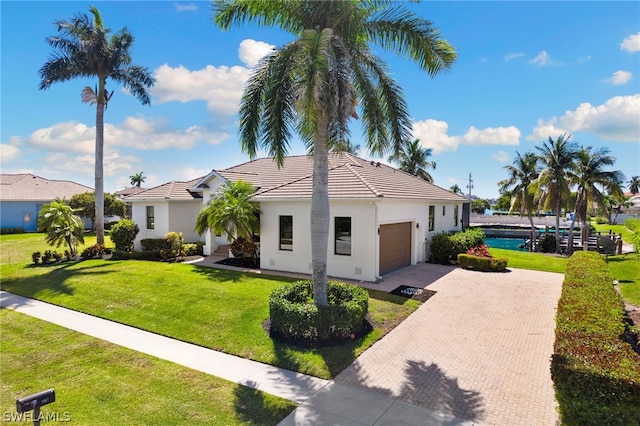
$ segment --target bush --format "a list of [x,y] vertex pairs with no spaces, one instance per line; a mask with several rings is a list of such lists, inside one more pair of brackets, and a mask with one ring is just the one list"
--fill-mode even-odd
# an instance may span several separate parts
[[328,306],[316,306],[312,301],[313,285],[311,281],[306,280],[288,284],[273,291],[270,296],[269,303],[271,326],[271,332],[294,340],[311,341],[320,341],[335,338],[347,338],[361,330],[368,310],[368,292],[364,289],[355,285],[331,281],[327,283]]
[[433,236],[430,243],[431,256],[431,260],[433,263],[444,264],[450,264],[450,260],[452,255],[453,246],[448,234],[444,233],[438,233]]
[[103,255],[108,253],[104,246],[103,246],[96,244],[92,246],[90,246],[85,248],[81,254],[81,258],[86,260],[87,259],[97,258],[103,256]]
[[117,250],[114,250],[111,259],[114,260],[138,260],[157,261],[161,260],[160,251],[158,250],[149,250],[138,252],[129,252]]
[[629,219],[625,219],[624,225],[630,230],[636,232],[640,232],[640,219],[632,218],[627,218]]
[[458,254],[465,253],[471,248],[484,245],[484,241],[485,235],[483,230],[479,228],[468,228],[463,231],[449,236],[452,246],[452,250],[451,257],[453,260],[457,260]]
[[0,235],[15,234],[20,234],[24,233],[24,228],[17,227],[13,227],[11,228],[1,228],[0,231]]
[[606,224],[608,223],[608,219],[606,217],[600,216],[596,216],[595,220],[597,224],[602,225],[602,224]]
[[170,232],[165,235],[166,244],[164,248],[160,252],[162,259],[166,260],[169,259],[173,259],[178,257],[182,254],[183,235],[182,233],[174,232]]
[[246,239],[243,237],[238,237],[231,243],[229,248],[234,257],[239,258],[256,258],[258,254],[258,245],[254,241]]
[[554,253],[556,250],[556,244],[557,244],[555,235],[547,234],[544,237],[539,240],[538,246],[541,252],[546,253]]
[[118,222],[111,228],[110,239],[114,244],[116,250],[125,251],[134,251],[134,241],[139,232],[139,226],[132,221],[124,219]]
[[204,242],[199,241],[194,243],[189,243],[183,244],[182,249],[183,252],[185,256],[198,256],[198,255],[202,256],[203,252]]
[[573,254],[569,260],[556,316],[556,337],[551,369],[562,423],[570,425],[586,424],[626,425],[637,424],[640,416],[640,367],[638,356],[624,337],[629,335],[625,323],[625,311],[621,300],[613,286],[611,277],[607,274],[607,265],[598,253],[578,251]]
[[140,241],[141,245],[143,251],[159,251],[166,248],[166,239],[162,238],[149,238],[147,239],[143,239]]
[[42,255],[40,251],[35,251],[37,252],[33,252],[31,258],[32,256],[32,262],[36,265],[38,264],[40,260]]
[[508,258],[504,257],[490,257],[478,256],[471,254],[462,253],[458,255],[458,260],[461,267],[465,269],[487,272],[501,272],[505,271],[508,263]]

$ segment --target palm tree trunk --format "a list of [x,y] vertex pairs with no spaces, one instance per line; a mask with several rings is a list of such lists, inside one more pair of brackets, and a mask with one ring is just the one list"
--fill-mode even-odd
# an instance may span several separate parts
[[531,230],[530,234],[530,238],[529,251],[532,252],[535,250],[535,244],[536,238],[535,240],[536,229],[534,224],[533,217],[531,210],[532,209],[528,209],[528,216],[530,224]]
[[327,119],[323,117],[319,120],[318,129],[314,138],[313,190],[311,204],[311,232],[313,284],[313,295],[315,304],[319,306],[328,306],[327,293],[327,255],[328,245],[329,223],[328,174]]
[[560,221],[559,217],[561,208],[561,201],[559,197],[558,198],[556,202],[556,209],[555,226],[555,230],[556,248],[555,253],[559,255],[560,249],[560,240],[559,225]]
[[98,245],[104,246],[105,242],[104,233],[104,197],[103,178],[104,140],[104,109],[105,105],[104,92],[105,83],[104,79],[99,79],[99,83],[98,90],[96,108],[96,133],[95,156],[95,229]]
[[[570,225],[568,240],[567,253],[570,256],[573,252],[573,233],[575,225],[576,220],[579,216],[580,205],[582,201],[579,194],[576,201],[576,204],[572,221]],[[584,236],[582,238],[583,245],[585,243]]]

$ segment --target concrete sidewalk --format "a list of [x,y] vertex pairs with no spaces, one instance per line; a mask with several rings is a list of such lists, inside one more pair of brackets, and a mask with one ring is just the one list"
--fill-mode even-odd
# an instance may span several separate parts
[[281,425],[299,425],[303,424],[324,425],[379,425],[396,424],[419,425],[471,425],[450,415],[441,414],[394,399],[361,390],[353,389],[325,380],[265,364],[230,355],[75,311],[43,302],[0,291],[0,307],[10,309],[75,331],[166,360],[252,388],[303,404],[283,421]]

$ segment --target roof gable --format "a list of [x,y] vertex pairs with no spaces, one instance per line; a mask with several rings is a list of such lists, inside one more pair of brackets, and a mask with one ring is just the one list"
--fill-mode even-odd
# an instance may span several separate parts
[[57,198],[64,199],[69,199],[74,195],[89,192],[93,192],[93,188],[88,187],[68,180],[50,180],[31,174],[0,174],[0,200],[5,201],[38,201],[47,202]]
[[140,201],[163,200],[181,200],[186,201],[203,198],[200,193],[192,191],[192,188],[203,178],[198,178],[188,181],[172,181],[153,188],[148,189],[126,197],[126,201]]

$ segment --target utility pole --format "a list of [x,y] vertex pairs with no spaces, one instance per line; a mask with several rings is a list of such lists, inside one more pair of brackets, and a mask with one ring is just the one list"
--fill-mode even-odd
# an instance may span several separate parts
[[468,193],[468,197],[470,200],[472,196],[473,182],[472,175],[473,174],[469,173],[468,183],[467,187],[469,191]]

